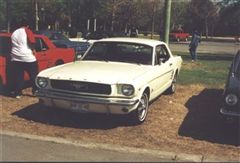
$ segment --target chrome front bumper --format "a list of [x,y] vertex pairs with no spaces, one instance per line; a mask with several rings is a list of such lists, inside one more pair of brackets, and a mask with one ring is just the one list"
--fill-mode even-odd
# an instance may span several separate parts
[[82,95],[75,93],[66,92],[51,90],[52,91],[42,90],[38,90],[40,91],[36,93],[36,95],[44,105],[53,107],[57,107],[72,110],[79,112],[96,112],[100,113],[121,114],[126,114],[136,109],[138,105],[139,101],[138,99],[131,99],[119,98],[96,96]]
[[235,112],[227,110],[223,108],[221,108],[220,111],[221,114],[229,116],[235,116],[240,117],[240,112]]

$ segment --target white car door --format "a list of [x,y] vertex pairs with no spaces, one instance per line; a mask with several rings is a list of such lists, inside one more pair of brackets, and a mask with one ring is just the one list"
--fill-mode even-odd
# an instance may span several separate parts
[[174,71],[172,58],[171,58],[165,45],[160,45],[156,47],[155,52],[154,78],[154,82],[152,90],[152,94],[153,98],[157,97],[157,96],[165,91],[170,86],[172,82],[172,78]]

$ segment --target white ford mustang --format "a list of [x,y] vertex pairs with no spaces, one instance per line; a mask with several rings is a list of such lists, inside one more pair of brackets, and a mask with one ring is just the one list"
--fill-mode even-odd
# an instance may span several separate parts
[[181,68],[182,60],[181,56],[173,56],[167,45],[163,42],[149,39],[127,38],[108,38],[94,42],[93,44],[79,61],[73,62],[44,70],[39,73],[36,79],[36,83],[39,88],[37,95],[40,102],[47,106],[67,109],[82,112],[88,112],[112,114],[128,114],[131,121],[139,124],[145,121],[147,115],[150,102],[164,92],[174,93],[176,80]]

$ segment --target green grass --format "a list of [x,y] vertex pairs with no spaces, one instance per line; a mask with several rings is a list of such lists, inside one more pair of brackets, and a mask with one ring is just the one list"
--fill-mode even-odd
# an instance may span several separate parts
[[198,54],[198,60],[195,62],[191,62],[191,59],[189,54],[188,53],[178,52],[173,52],[174,55],[178,55],[182,56],[183,62],[180,74],[178,79],[178,83],[182,85],[197,84],[203,85],[207,87],[214,88],[216,88],[223,87],[225,84],[230,66],[233,58],[233,56],[229,55],[208,54],[204,53]]

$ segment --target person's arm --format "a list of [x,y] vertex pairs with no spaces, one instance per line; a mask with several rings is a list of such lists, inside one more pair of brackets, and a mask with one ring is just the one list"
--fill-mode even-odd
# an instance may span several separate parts
[[33,33],[29,28],[25,27],[25,29],[29,43],[34,44],[36,43],[36,40]]
[[29,28],[25,27],[25,31],[27,35],[28,44],[30,48],[33,52],[34,56],[36,52],[35,47],[36,40],[33,33]]

